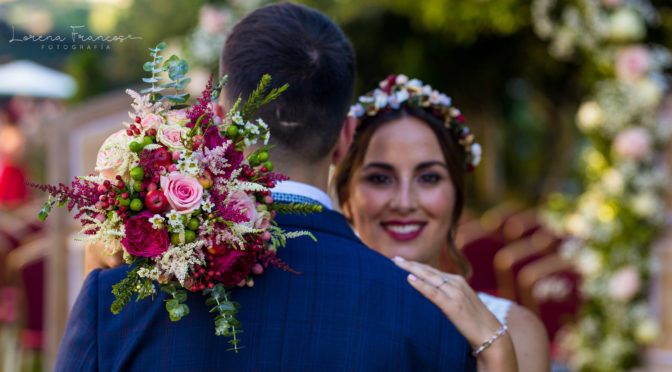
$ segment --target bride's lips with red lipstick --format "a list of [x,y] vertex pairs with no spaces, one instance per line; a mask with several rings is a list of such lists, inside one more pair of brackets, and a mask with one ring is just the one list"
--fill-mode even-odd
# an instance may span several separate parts
[[424,228],[427,223],[423,221],[411,220],[402,221],[400,220],[388,220],[390,221],[380,222],[383,229],[388,235],[394,239],[402,241],[410,240],[415,238],[420,235]]

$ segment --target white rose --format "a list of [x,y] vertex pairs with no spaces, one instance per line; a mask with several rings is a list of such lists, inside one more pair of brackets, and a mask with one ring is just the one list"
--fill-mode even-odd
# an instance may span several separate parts
[[160,126],[156,137],[159,142],[164,144],[172,151],[180,151],[185,149],[182,139],[184,136],[185,138],[189,128],[177,125],[164,125]]
[[602,270],[603,264],[603,260],[601,256],[597,253],[588,249],[584,249],[584,251],[580,253],[577,263],[577,267],[582,274],[586,276],[592,276],[598,273]]
[[624,183],[623,176],[617,170],[613,169],[609,169],[603,176],[602,181],[604,187],[607,192],[612,195],[617,195],[622,193],[624,189]]

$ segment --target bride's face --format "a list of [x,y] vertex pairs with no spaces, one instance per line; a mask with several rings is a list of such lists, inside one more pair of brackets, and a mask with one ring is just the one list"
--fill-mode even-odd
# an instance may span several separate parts
[[352,222],[356,231],[365,244],[388,257],[398,256],[436,266],[441,249],[447,238],[455,202],[455,190],[446,164],[446,160],[435,135],[426,123],[414,117],[405,117],[388,122],[380,127],[372,136],[360,168],[355,170],[349,186],[349,197],[343,206],[344,213]]

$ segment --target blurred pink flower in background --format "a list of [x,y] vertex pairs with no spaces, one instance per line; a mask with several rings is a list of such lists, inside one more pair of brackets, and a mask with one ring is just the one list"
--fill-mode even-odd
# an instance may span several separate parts
[[640,276],[637,270],[631,266],[626,266],[615,273],[611,279],[609,285],[609,292],[614,299],[621,301],[627,301],[637,294],[641,286]]
[[625,130],[618,134],[613,143],[613,149],[618,155],[631,160],[639,160],[645,157],[651,152],[652,142],[651,137],[647,131],[640,127],[633,127]]
[[616,66],[616,74],[619,79],[628,82],[633,82],[644,76],[649,70],[651,61],[650,54],[647,48],[642,45],[634,45],[620,50],[617,57]]

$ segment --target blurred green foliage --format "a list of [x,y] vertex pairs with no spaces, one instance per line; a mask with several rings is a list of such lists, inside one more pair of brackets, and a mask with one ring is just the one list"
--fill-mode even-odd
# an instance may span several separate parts
[[[332,0],[298,0],[303,4],[316,8],[336,21],[351,40],[357,53],[358,72],[355,93],[362,94],[390,73],[402,73],[418,78],[451,96],[455,105],[461,109],[480,140],[485,146],[484,162],[489,163],[477,169],[472,186],[472,194],[484,206],[511,197],[534,203],[550,191],[576,189],[573,179],[572,156],[581,141],[573,122],[577,106],[599,74],[582,63],[581,56],[569,63],[557,61],[548,55],[548,45],[533,33],[531,23],[530,0]],[[189,1],[134,0],[130,7],[120,10],[114,34],[133,34],[144,38],[116,45],[111,53],[98,55],[99,62],[90,57],[72,55],[68,69],[82,85],[81,99],[101,91],[138,83],[143,75],[142,64],[148,48],[166,40],[171,48],[171,38],[186,34],[196,26],[200,7],[205,3],[226,4],[226,0],[218,1],[195,0]],[[672,5],[668,1],[658,0],[653,2],[660,10],[662,27],[652,31],[654,41],[672,45]]]

